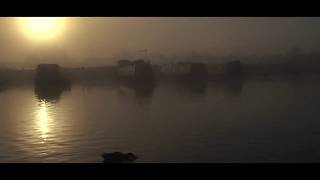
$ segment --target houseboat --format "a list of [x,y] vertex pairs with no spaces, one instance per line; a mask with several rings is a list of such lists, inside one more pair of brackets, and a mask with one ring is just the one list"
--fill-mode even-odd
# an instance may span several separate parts
[[186,62],[178,62],[180,63],[168,64],[164,65],[160,68],[160,72],[164,77],[182,80],[182,79],[191,80],[204,80],[207,78],[208,74],[206,67],[206,65],[202,63]]
[[119,79],[124,80],[128,80],[136,82],[139,81],[146,82],[150,81],[149,82],[154,80],[154,73],[151,64],[148,62],[143,61],[145,60],[138,60],[132,61],[126,60],[122,60],[118,62],[117,67],[117,75]]
[[70,82],[69,80],[62,76],[60,70],[60,66],[56,64],[39,64],[36,69],[35,80],[35,84],[37,85],[56,86],[65,86],[69,84]]

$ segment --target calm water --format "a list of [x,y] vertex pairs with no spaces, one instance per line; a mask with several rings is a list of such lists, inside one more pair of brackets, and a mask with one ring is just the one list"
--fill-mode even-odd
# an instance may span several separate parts
[[62,92],[47,98],[42,98],[35,92],[32,84],[14,86],[0,91],[0,162],[102,162],[101,153],[114,151],[133,152],[139,156],[138,162],[320,162],[320,78],[309,78],[293,81],[280,81],[270,80],[264,81],[250,80],[234,85],[211,83],[206,86],[199,86],[176,84],[159,84],[154,88],[144,89],[108,84],[89,84],[79,83],[73,84],[71,90]]

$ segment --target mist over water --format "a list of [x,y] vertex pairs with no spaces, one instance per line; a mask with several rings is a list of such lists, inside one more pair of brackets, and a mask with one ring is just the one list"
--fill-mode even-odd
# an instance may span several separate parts
[[236,85],[230,85],[223,83],[212,82],[200,87],[194,84],[160,83],[152,89],[135,88],[111,83],[75,83],[70,90],[61,90],[57,93],[53,92],[43,95],[36,91],[32,84],[19,85],[6,88],[0,91],[1,111],[0,143],[1,162],[101,162],[100,153],[118,151],[133,152],[139,156],[138,162],[315,162],[319,161],[319,155],[318,130],[320,125],[317,120],[320,114],[317,109],[320,96],[317,95],[320,87],[318,83],[320,77],[314,76],[293,81],[275,80],[248,80]]
[[[319,40],[320,18],[213,18],[179,17],[164,18],[69,17],[63,19],[66,27],[59,33],[49,26],[60,21],[41,21],[26,19],[30,23],[23,26],[16,23],[15,18],[0,18],[0,162],[102,162],[105,153],[116,152],[131,152],[139,158],[135,162],[235,162],[320,162],[319,148],[320,128],[318,108],[320,100],[320,48]],[[50,31],[61,35],[52,37],[51,41],[45,40]]]

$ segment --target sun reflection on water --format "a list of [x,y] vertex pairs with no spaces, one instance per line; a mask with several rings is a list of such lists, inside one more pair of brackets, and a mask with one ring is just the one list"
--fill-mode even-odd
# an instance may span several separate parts
[[49,130],[50,132],[49,126],[50,125],[48,125],[51,118],[48,112],[48,105],[45,101],[41,101],[39,105],[39,109],[37,113],[37,127],[40,133],[41,133],[40,138],[41,136],[41,142],[44,143],[47,141]]

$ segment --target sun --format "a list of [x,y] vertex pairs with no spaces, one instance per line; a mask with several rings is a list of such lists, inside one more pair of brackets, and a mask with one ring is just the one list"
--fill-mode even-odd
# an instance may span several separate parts
[[56,38],[63,32],[65,25],[65,18],[61,17],[25,17],[21,18],[18,18],[19,24],[22,31],[27,37],[33,40],[39,40],[43,41],[52,40]]

